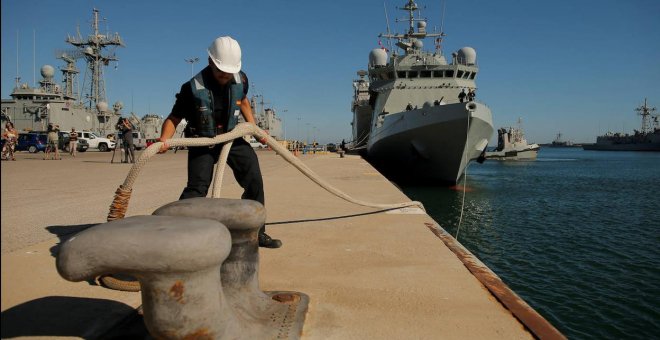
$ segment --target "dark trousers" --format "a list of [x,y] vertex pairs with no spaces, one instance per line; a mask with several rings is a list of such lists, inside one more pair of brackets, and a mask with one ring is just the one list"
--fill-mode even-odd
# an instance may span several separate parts
[[[248,143],[242,138],[237,138],[233,143],[228,156],[227,163],[232,170],[236,180],[244,190],[241,198],[255,200],[265,205],[265,199],[263,186],[263,182],[256,153]],[[188,178],[187,185],[184,189],[179,199],[184,199],[196,197],[206,197],[213,178],[214,166],[217,162],[223,145],[222,144],[212,147],[190,147],[188,153]],[[262,227],[260,232],[264,232],[266,228]]]

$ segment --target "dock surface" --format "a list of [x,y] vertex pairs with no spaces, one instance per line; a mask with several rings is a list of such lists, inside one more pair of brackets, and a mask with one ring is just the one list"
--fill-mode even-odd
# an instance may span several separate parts
[[[258,150],[265,185],[268,234],[284,242],[281,249],[260,249],[260,284],[263,291],[296,291],[308,294],[310,301],[301,339],[529,339],[534,338],[515,316],[493,296],[429,227],[443,223],[415,210],[387,211],[352,204],[329,193],[314,183],[272,151]],[[112,154],[90,151],[73,158],[66,153],[61,160],[42,160],[43,154],[17,153],[17,161],[1,161],[2,213],[2,338],[96,338],[116,330],[141,304],[140,294],[110,290],[91,282],[68,282],[58,275],[54,264],[58,244],[89,226],[104,222],[115,191],[129,172],[130,164],[110,163]],[[355,198],[376,203],[397,203],[411,200],[360,157],[331,154],[301,155],[306,165],[333,185]],[[148,215],[161,206],[176,200],[186,183],[186,150],[155,156],[145,167],[135,183],[126,216]],[[228,169],[223,184],[222,197],[240,198],[241,190]]]

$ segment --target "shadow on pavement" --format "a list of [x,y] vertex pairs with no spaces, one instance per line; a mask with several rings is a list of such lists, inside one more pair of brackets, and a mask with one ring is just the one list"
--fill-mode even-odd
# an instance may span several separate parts
[[52,296],[29,301],[6,310],[1,313],[1,339],[20,337],[77,337],[85,339],[145,339],[146,329],[141,319],[134,308],[126,304],[110,300],[59,296]]

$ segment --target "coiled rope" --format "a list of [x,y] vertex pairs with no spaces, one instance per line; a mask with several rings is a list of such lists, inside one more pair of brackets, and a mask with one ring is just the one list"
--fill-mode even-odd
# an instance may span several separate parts
[[[240,123],[230,132],[211,138],[174,138],[167,141],[169,147],[176,147],[187,146],[191,147],[208,146],[229,142],[247,135],[252,135],[258,140],[265,139],[266,144],[311,180],[332,194],[347,201],[358,205],[382,209],[395,209],[416,206],[425,211],[421,202],[414,201],[390,204],[374,203],[356,199],[331,185],[309,168],[299,159],[273,138],[252,123]],[[164,142],[158,142],[149,146],[132,166],[125,180],[116,191],[107,219],[109,221],[123,218],[127,210],[133,186],[141,170],[152,156],[156,155]],[[213,197],[219,197],[221,184],[227,157],[231,146],[231,142],[224,145],[217,166],[212,193]]]

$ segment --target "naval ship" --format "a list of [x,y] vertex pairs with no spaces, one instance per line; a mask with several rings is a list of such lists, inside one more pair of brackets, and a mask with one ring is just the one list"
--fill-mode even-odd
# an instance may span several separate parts
[[595,144],[587,144],[583,145],[583,150],[614,151],[660,151],[660,125],[658,120],[659,116],[653,113],[657,109],[654,107],[652,108],[647,105],[646,97],[643,105],[635,109],[642,118],[642,123],[641,130],[635,130],[633,135],[621,133],[613,133],[609,132],[603,136],[598,136]]
[[[64,41],[74,47],[69,50],[55,52],[58,58],[65,64],[59,68],[62,74],[62,81],[59,85],[55,80],[56,69],[50,65],[45,65],[40,69],[41,79],[38,86],[32,87],[25,83],[21,83],[18,74],[10,99],[2,99],[1,106],[2,121],[12,121],[18,131],[44,131],[50,123],[59,126],[61,131],[68,131],[74,128],[78,131],[91,131],[100,136],[114,135],[117,122],[122,113],[123,103],[119,100],[109,107],[105,89],[104,70],[110,63],[119,61],[114,51],[119,47],[126,47],[119,33],[107,34],[99,32],[99,10],[93,8],[92,31],[85,39],[79,32],[74,36],[68,35]],[[156,138],[160,136],[159,130],[163,119],[155,115],[147,115],[140,119],[131,113],[129,117],[135,126],[135,131],[143,131],[146,138]],[[77,66],[79,60],[85,60],[85,75],[82,94],[80,93],[78,76],[80,72]]]
[[[263,95],[253,95],[250,101],[254,116],[256,125],[265,131],[272,137],[279,141],[284,140],[282,122],[273,108],[266,108]],[[244,121],[241,115],[239,121]]]
[[[427,183],[457,183],[462,176],[469,162],[483,155],[493,131],[492,114],[487,106],[477,101],[461,101],[458,93],[476,90],[475,79],[479,71],[474,48],[464,47],[453,53],[448,63],[440,48],[445,32],[427,33],[427,20],[415,15],[421,10],[414,1],[410,0],[400,9],[408,13],[406,18],[396,20],[409,23],[406,32],[402,34],[391,34],[388,27],[388,32],[379,36],[395,42],[402,53],[381,46],[372,50],[369,55],[368,72],[368,87],[366,95],[363,86],[357,85],[353,100],[353,144],[358,144],[367,133],[365,157],[379,170],[396,181],[423,181]],[[423,41],[427,38],[435,38],[435,51],[425,51]],[[365,112],[369,112],[369,123],[365,128],[362,123]]]

